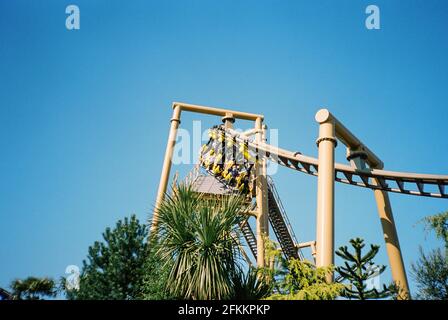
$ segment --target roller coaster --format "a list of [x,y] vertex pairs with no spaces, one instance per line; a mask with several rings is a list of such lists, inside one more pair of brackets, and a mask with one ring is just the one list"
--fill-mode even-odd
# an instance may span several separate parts
[[[216,126],[209,131],[210,140],[201,148],[199,159],[199,163],[207,174],[222,184],[222,188],[214,189],[208,188],[206,193],[220,194],[233,193],[245,195],[247,198],[251,199],[255,197],[255,182],[256,176],[253,169],[256,164],[260,165],[260,157],[258,151],[249,144],[250,138],[241,139],[239,134],[233,131],[227,130],[222,126]],[[284,254],[288,258],[304,258],[297,246],[298,242],[287,216],[271,176],[267,176],[268,216],[269,221]],[[243,235],[255,259],[257,258],[257,241],[248,221],[246,219],[240,227]],[[194,189],[199,192],[204,192],[203,184],[214,185],[206,178],[200,179],[198,174],[195,179],[190,179]]]
[[[264,116],[231,110],[174,102],[173,107],[173,114],[151,228],[151,232],[157,232],[157,211],[167,189],[177,131],[180,121],[181,111],[221,116],[223,124],[212,127],[209,133],[210,139],[201,149],[199,160],[203,175],[197,169],[190,179],[195,190],[213,196],[234,193],[244,194],[248,199],[254,200],[251,213],[256,219],[256,233],[252,229],[247,219],[240,226],[243,235],[259,267],[266,264],[264,253],[265,247],[264,240],[269,234],[269,222],[286,258],[294,258],[303,259],[302,248],[311,247],[316,266],[326,266],[334,263],[334,183],[338,182],[373,190],[382,227],[393,280],[401,289],[401,298],[410,299],[408,284],[388,192],[436,198],[447,198],[448,175],[423,174],[388,171],[383,169],[384,165],[382,161],[335,117],[326,109],[318,110],[315,119],[319,125],[319,135],[316,142],[319,154],[318,159],[272,146],[266,142],[266,125],[263,124]],[[266,175],[267,160],[293,170],[318,177],[316,240],[299,243],[290,224],[272,178]],[[346,146],[348,164],[335,163],[334,152],[339,140]],[[232,128],[236,119],[255,121],[255,127],[242,133]]]

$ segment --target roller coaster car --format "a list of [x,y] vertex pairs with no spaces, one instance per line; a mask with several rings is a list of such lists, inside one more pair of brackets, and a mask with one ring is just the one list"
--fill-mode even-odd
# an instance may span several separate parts
[[[251,175],[251,170],[254,164],[253,161],[257,158],[252,156],[249,150],[247,142],[241,142],[236,147],[236,141],[234,137],[225,134],[221,126],[215,126],[209,130],[209,141],[201,147],[201,151],[199,157],[199,163],[212,175],[219,179],[221,179],[229,186],[240,192],[249,196],[253,195],[254,186],[253,179],[253,175]],[[225,156],[221,151],[225,149]]]
[[222,170],[222,166],[219,164],[214,164],[212,170],[213,174],[219,176],[217,175],[221,175]]

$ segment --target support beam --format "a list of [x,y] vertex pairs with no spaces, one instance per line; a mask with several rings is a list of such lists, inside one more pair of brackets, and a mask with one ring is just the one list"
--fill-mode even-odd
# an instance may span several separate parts
[[265,119],[263,115],[249,113],[232,110],[212,107],[204,106],[189,104],[181,102],[173,102],[173,108],[180,107],[182,111],[185,111],[206,114],[220,116],[224,117],[228,114],[232,114],[233,118],[245,120],[255,121],[260,118],[261,120]]
[[[391,269],[392,277],[395,283],[400,286],[401,290],[399,299],[410,299],[410,293],[404,265],[403,261],[389,197],[386,191],[375,189],[374,192],[382,227]],[[347,158],[353,166],[360,170],[383,169],[384,164],[381,160],[326,109],[321,109],[316,115],[316,119],[321,125],[330,122],[334,123],[335,136],[347,146]],[[374,186],[380,186],[382,182],[376,178],[371,178],[370,183]],[[317,240],[317,264],[319,267],[319,237]],[[367,186],[369,183],[369,179],[359,175]],[[397,180],[398,187],[403,191],[403,185],[401,181]],[[319,172],[321,158],[319,149]],[[366,162],[370,168],[366,168],[365,164]]]
[[225,114],[226,115],[222,117],[222,121],[226,129],[231,129],[233,128],[233,124],[235,121],[235,119],[232,113],[229,112]]
[[[264,156],[260,155],[260,159],[256,166],[256,192],[257,214],[256,224],[257,240],[257,267],[264,267],[266,263],[265,258],[265,238],[269,236],[268,219],[268,206],[267,191],[266,168],[266,160]],[[255,122],[255,129],[259,131],[256,135],[256,142],[264,142],[265,138],[263,129],[262,118],[257,118]]]
[[258,121],[262,122],[265,116],[261,115],[248,113],[204,106],[195,105],[179,102],[172,103],[173,113],[165,155],[156,200],[150,231],[152,234],[157,232],[158,218],[158,210],[166,192],[171,168],[173,152],[178,128],[180,123],[181,112],[186,111],[204,114],[222,116],[224,123],[230,123],[230,125],[235,118],[245,120]]
[[172,161],[172,157],[177,135],[177,130],[179,126],[180,122],[181,109],[178,105],[173,108],[173,116],[172,116],[169,134],[165,155],[164,161],[162,169],[156,201],[155,208],[154,207],[152,222],[150,230],[151,234],[157,233],[158,217],[158,210],[164,198],[167,188],[171,167]]
[[249,129],[239,134],[245,137],[250,137],[248,136],[254,135],[259,132],[258,131],[258,130],[254,128],[250,129]]
[[[315,119],[320,124],[319,129],[319,138],[317,139],[318,153],[318,176],[317,207],[316,254],[316,267],[322,267],[334,264],[334,183],[335,173],[334,150],[337,143],[335,132],[335,123],[331,117],[321,110],[316,115]],[[327,279],[330,283],[333,279],[333,275],[329,275]],[[329,112],[324,109],[323,111]]]
[[304,248],[310,247],[312,256],[314,260],[315,263],[316,261],[316,241],[307,241],[309,242],[300,243],[296,245],[296,247],[299,251],[300,250]]
[[[400,288],[398,299],[402,299],[403,300],[411,298],[404,264],[401,252],[398,236],[396,229],[389,197],[387,192],[382,190],[374,190],[375,199],[377,204],[378,212],[381,222],[385,242],[393,280]],[[380,183],[376,179],[372,179],[372,184],[377,185]]]
[[[269,220],[268,213],[269,215],[268,198],[268,194],[267,173],[267,160],[264,152],[263,155],[262,170],[264,182],[263,183],[263,205],[265,212],[264,227],[265,233],[268,238],[269,235]],[[262,124],[261,137],[262,135],[262,143],[266,143],[267,141],[267,126],[266,124]]]
[[[398,299],[410,299],[410,293],[404,265],[400,248],[398,236],[396,229],[391,206],[387,191],[375,189],[373,190],[381,223],[384,238],[393,280],[400,288]],[[354,156],[351,158],[352,163],[357,169],[364,170],[366,167],[364,163],[366,161],[369,166],[372,166],[368,159],[363,159],[362,155]],[[372,186],[380,186],[385,184],[385,181],[377,178],[370,179]]]
[[[222,116],[222,121],[226,129],[232,129],[233,127],[233,123],[235,122],[235,118],[234,118],[232,113],[227,113],[223,118]],[[252,266],[252,263],[245,252],[243,247],[239,243],[240,250],[243,256],[243,257],[249,265],[250,266]],[[255,211],[250,211],[245,213],[256,217],[257,221],[258,221],[259,210]],[[261,250],[258,246],[257,249],[257,258],[260,254],[258,253],[261,252],[264,256],[264,250],[259,251]],[[257,233],[258,231],[258,222],[257,224]],[[257,265],[258,263],[258,257],[257,259]],[[260,241],[258,240],[257,244]],[[247,220],[246,223],[248,223]]]

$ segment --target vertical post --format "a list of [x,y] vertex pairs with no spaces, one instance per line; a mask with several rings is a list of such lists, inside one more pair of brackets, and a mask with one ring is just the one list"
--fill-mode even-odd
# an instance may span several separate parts
[[226,114],[222,119],[223,124],[226,129],[231,129],[233,128],[233,124],[235,121],[235,119],[232,113],[226,113]]
[[[393,280],[395,284],[399,286],[399,292],[398,299],[410,299],[410,293],[400,247],[398,236],[396,229],[391,206],[389,197],[387,192],[379,189],[374,189],[374,194],[380,219],[387,252]],[[365,152],[347,148],[347,158],[351,163],[351,165],[359,170],[366,170],[366,162],[369,164],[370,168],[379,169],[383,169],[383,164],[372,163],[368,156]],[[378,187],[380,184],[377,178],[371,178],[371,184]]]
[[[224,125],[225,129],[232,129],[235,121],[235,119],[232,113],[226,113],[225,116],[222,117],[222,121]],[[224,157],[227,155],[232,153],[232,148],[228,149],[229,148],[226,143],[225,146],[226,150],[224,151],[224,155],[222,159],[224,162],[228,160]]]
[[[398,235],[396,229],[391,206],[389,197],[387,192],[382,190],[374,190],[375,197],[383,231],[384,238],[389,259],[393,281],[400,287],[398,299],[409,299],[411,298],[407,279],[399,242]],[[372,179],[372,183],[375,185],[380,185],[376,179]]]
[[[320,124],[319,129],[319,137],[316,142],[318,147],[318,178],[317,205],[316,256],[316,266],[319,267],[332,265],[334,262],[334,182],[335,175],[334,150],[337,143],[335,132],[335,123],[327,109],[323,109],[317,113],[315,119]],[[331,274],[328,278],[329,283],[333,280],[333,277]]]
[[[266,262],[265,259],[265,239],[268,235],[268,208],[266,170],[266,158],[261,154],[259,154],[259,160],[256,166],[256,192],[257,214],[256,226],[257,236],[257,267],[264,267]],[[264,142],[264,138],[262,120],[261,118],[257,118],[255,122],[255,129],[257,130],[256,137],[256,142]]]
[[153,213],[153,217],[151,227],[151,234],[157,232],[158,218],[158,210],[162,202],[167,188],[170,172],[172,161],[172,157],[175,144],[176,140],[177,130],[179,126],[180,122],[181,108],[179,105],[175,105],[173,111],[173,116],[172,116],[169,134],[161,175],[157,195],[155,207]]
[[[263,205],[266,209],[265,213],[266,212],[264,221],[264,228],[266,236],[269,236],[269,227],[268,210],[269,212],[268,203],[268,196],[267,175],[267,162],[264,152],[263,154],[262,165],[264,184],[264,199],[263,197],[264,203]],[[267,142],[267,135],[266,133],[267,129],[267,125],[263,123],[262,130],[262,142],[265,143]]]

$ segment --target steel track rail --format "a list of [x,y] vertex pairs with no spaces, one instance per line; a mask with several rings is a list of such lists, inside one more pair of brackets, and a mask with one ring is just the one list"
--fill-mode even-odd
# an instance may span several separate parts
[[[345,164],[335,163],[335,181],[360,187],[372,189],[378,189],[390,192],[437,198],[448,198],[448,175],[438,175],[400,172],[375,169],[360,170]],[[317,176],[318,172],[318,159],[293,152],[260,142],[252,141],[238,132],[232,129],[227,129],[219,128],[234,137],[237,142],[247,143],[249,149],[257,154],[288,168],[308,174]]]

